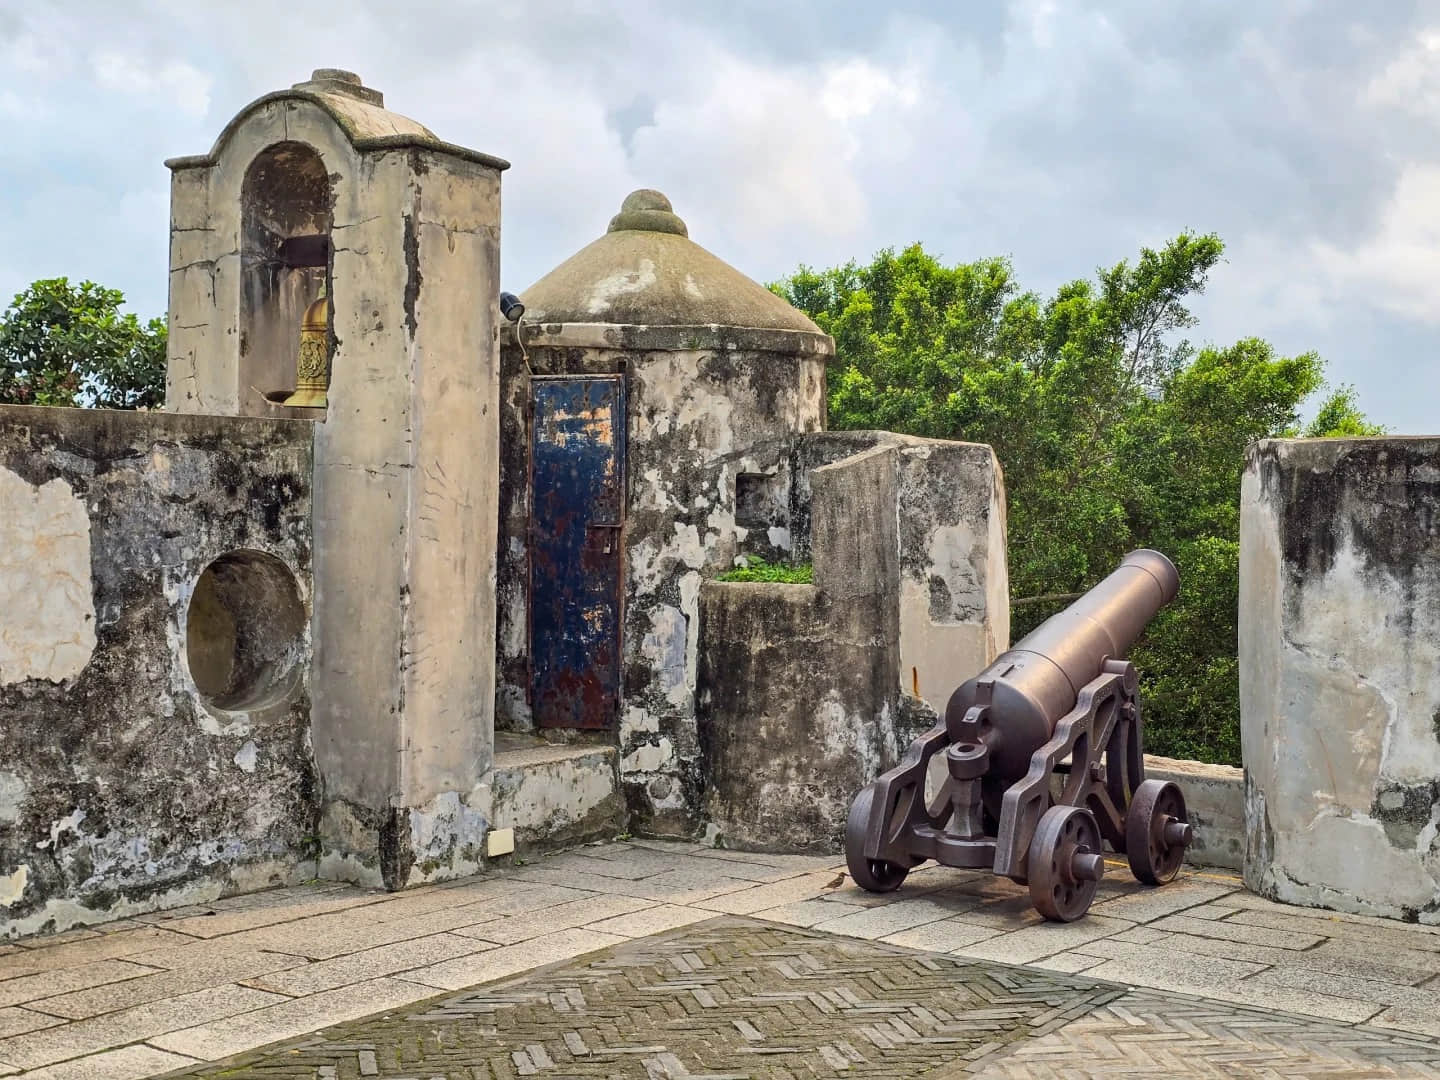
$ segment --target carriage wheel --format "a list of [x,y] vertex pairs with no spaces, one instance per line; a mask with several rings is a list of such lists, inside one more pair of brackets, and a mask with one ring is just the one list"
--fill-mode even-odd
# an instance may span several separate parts
[[1084,915],[1094,898],[1103,869],[1101,837],[1093,814],[1085,808],[1061,805],[1049,808],[1040,819],[1030,846],[1026,870],[1033,903],[1039,912],[1052,921],[1070,922]]
[[850,875],[857,885],[868,891],[882,893],[897,890],[908,875],[909,869],[886,861],[870,859],[864,856],[864,843],[873,811],[875,795],[875,785],[866,785],[857,795],[852,803],[847,820],[845,842],[847,865]]
[[1176,876],[1193,833],[1187,819],[1187,810],[1182,792],[1175,783],[1151,779],[1144,782],[1136,789],[1125,818],[1126,852],[1132,872],[1137,879],[1146,884],[1157,885],[1168,882]]

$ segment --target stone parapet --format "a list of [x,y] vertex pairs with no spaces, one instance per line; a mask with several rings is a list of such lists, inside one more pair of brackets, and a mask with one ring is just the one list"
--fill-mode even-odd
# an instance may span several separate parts
[[1282,901],[1440,925],[1440,588],[1440,437],[1263,441],[1249,451],[1242,484],[1239,641],[1242,741],[1246,788],[1245,882],[1258,893]]
[[775,851],[837,851],[854,793],[896,762],[910,739],[943,707],[949,692],[988,663],[1006,645],[1003,484],[991,448],[867,432],[807,435],[797,441],[791,464],[790,518],[796,551],[814,559],[813,586],[707,582],[701,587],[697,717],[705,791],[704,813],[726,846]]
[[0,937],[52,931],[314,877],[317,778],[309,742],[312,426],[309,422],[0,405]]
[[1181,789],[1187,804],[1188,819],[1194,830],[1194,836],[1185,853],[1186,862],[1194,866],[1215,867],[1239,870],[1242,866],[1245,842],[1245,807],[1243,770],[1230,766],[1147,755],[1145,759],[1145,777],[1176,783]]

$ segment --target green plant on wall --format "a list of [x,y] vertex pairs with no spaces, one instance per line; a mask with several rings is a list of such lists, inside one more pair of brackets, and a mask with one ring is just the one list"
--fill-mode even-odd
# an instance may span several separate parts
[[746,557],[746,565],[720,574],[718,580],[728,582],[763,582],[785,584],[813,584],[813,568],[811,564],[773,564],[757,557]]
[[1202,291],[1224,248],[1216,236],[1185,233],[1162,247],[1062,286],[1051,298],[1020,290],[1007,260],[994,258],[947,267],[919,246],[881,252],[869,263],[815,271],[804,267],[773,288],[835,337],[837,353],[828,373],[830,427],[888,429],[922,436],[990,443],[1003,465],[1008,502],[1009,570],[1013,598],[1012,639],[1018,638],[1113,569],[1125,552],[1144,545],[1166,552],[1181,570],[1182,590],[1134,649],[1147,711],[1147,747],[1151,752],[1239,764],[1237,628],[1239,487],[1246,445],[1276,435],[1360,435],[1380,432],[1360,414],[1349,387],[1329,392],[1308,427],[1299,427],[1300,408],[1323,389],[1323,364],[1313,352],[1287,358],[1254,337],[1221,347],[1194,348],[1181,335],[1196,323],[1185,302]]

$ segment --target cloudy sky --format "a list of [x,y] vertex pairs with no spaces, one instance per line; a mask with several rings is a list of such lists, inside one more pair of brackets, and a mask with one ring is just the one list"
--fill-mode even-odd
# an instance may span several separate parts
[[0,299],[42,276],[87,277],[121,289],[143,316],[164,311],[169,157],[207,151],[223,124],[248,101],[324,66],[349,68],[443,138],[504,157],[504,285],[516,292],[601,232],[626,192],[641,185],[665,190],[699,242],[762,281],[804,264],[826,266],[917,240],[948,261],[1009,254],[1024,285],[1044,292],[1188,229],[1219,232],[1228,250],[1197,310],[1196,342],[1265,336],[1286,353],[1318,349],[1334,383],[1354,383],[1363,409],[1399,434],[1440,430],[1440,0],[1195,0],[1184,4],[1139,0],[723,0],[351,0],[338,6],[256,0],[0,0]]

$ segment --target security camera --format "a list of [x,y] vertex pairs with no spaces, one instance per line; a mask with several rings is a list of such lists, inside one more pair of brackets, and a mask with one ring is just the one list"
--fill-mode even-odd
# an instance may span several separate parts
[[513,322],[518,322],[524,314],[524,305],[517,296],[511,293],[502,291],[499,296],[500,311],[507,320]]

